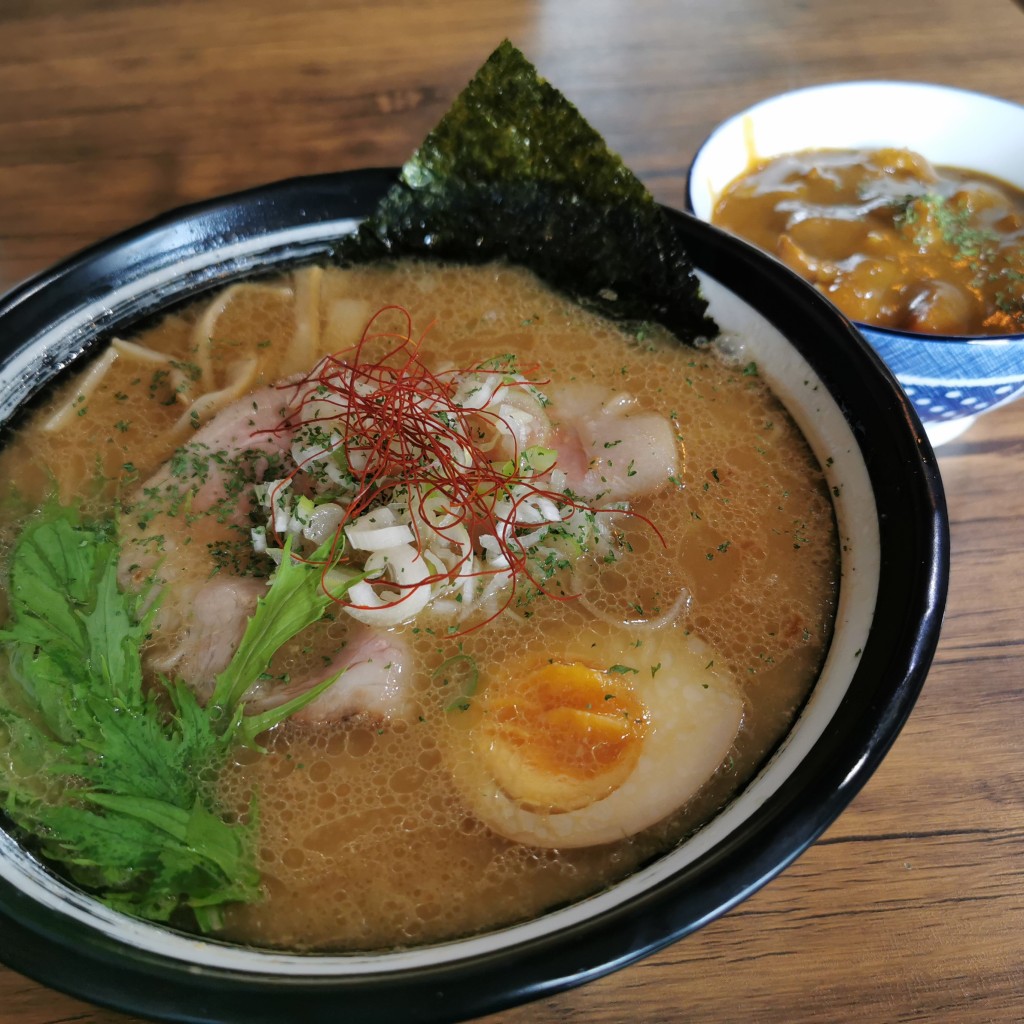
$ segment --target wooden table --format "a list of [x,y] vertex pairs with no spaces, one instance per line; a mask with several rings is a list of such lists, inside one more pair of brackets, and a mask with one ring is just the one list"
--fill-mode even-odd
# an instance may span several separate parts
[[[662,201],[680,206],[686,167],[698,143],[716,122],[763,96],[808,83],[859,78],[919,79],[956,84],[1024,102],[1024,14],[1008,0],[863,0],[856,4],[815,0],[482,0],[249,0],[4,0],[0,5],[0,291],[90,242],[180,203],[292,175],[402,162],[499,39],[508,35],[576,103]],[[1024,731],[1024,619],[1021,602],[1024,429],[1024,403],[991,414],[940,453],[952,527],[953,573],[942,641],[922,698],[888,759],[840,820],[790,870],[730,915],[647,960],[584,988],[489,1018],[489,1024],[543,1021],[634,1022],[1004,1022],[1024,1020]],[[34,1024],[73,1021],[113,1024],[132,1018],[85,1005],[0,968],[0,1023]]]

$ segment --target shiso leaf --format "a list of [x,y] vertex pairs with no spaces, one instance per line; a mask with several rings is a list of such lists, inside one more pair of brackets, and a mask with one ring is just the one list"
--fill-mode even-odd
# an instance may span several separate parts
[[533,270],[550,285],[603,314],[622,320],[657,320],[686,342],[717,335],[688,257],[666,212],[561,92],[547,83],[519,50],[506,40],[496,49],[400,173],[400,178],[355,235],[343,240],[336,254],[343,264],[402,257],[430,257],[456,262],[482,262],[503,258]]
[[[174,677],[149,688],[144,683],[141,655],[155,607],[142,614],[144,595],[119,590],[117,577],[120,553],[115,522],[86,520],[77,507],[63,507],[53,500],[21,531],[10,556],[9,618],[0,629],[0,670],[5,676],[0,692],[0,810],[42,855],[111,907],[154,921],[176,920],[190,912],[201,932],[219,928],[226,904],[261,900],[263,891],[256,855],[257,807],[253,802],[244,821],[220,805],[211,782],[224,770],[239,745],[256,746],[256,737],[314,699],[335,677],[268,711],[246,716],[244,693],[267,668],[275,652],[323,614],[333,599],[323,591],[320,571],[292,559],[287,544],[282,565],[260,600],[231,662],[218,677],[213,699],[204,706],[186,683]],[[330,557],[329,543],[312,557]]]

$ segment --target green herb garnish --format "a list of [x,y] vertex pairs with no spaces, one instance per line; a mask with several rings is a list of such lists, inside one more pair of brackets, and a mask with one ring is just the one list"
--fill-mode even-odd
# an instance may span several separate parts
[[942,242],[954,249],[954,258],[962,260],[989,259],[994,252],[999,237],[995,233],[973,227],[970,222],[970,210],[952,204],[949,199],[937,194],[928,193],[920,195],[909,195],[899,204],[894,220],[896,226],[912,229],[914,245],[929,246]]
[[445,711],[468,710],[478,685],[479,673],[475,659],[471,655],[461,652],[448,658],[440,664],[433,674],[434,679],[440,678],[443,686],[455,686],[457,695],[445,705]]
[[320,573],[285,557],[265,597],[261,598],[232,662],[218,678],[213,698],[205,708],[182,680],[166,679],[150,690],[144,686],[140,649],[146,638],[152,613],[141,614],[146,595],[120,592],[117,583],[119,551],[113,523],[84,521],[77,511],[52,504],[22,532],[12,552],[10,575],[10,618],[0,637],[6,649],[7,678],[0,692],[0,749],[6,762],[0,776],[0,806],[43,856],[112,907],[150,920],[167,921],[189,910],[202,931],[219,928],[226,903],[256,901],[262,896],[254,851],[256,807],[251,805],[243,821],[230,821],[230,810],[218,806],[213,783],[238,744],[255,745],[255,737],[314,699],[332,680],[325,681],[298,698],[260,715],[245,716],[242,695],[267,667],[274,651],[322,615],[331,598],[322,591]]
[[1005,286],[995,296],[995,306],[1024,325],[1024,305],[1021,298],[1024,279],[1024,260],[1021,249],[1003,248],[999,233],[974,226],[971,221],[972,211],[937,193],[907,195],[897,203],[893,216],[895,226],[906,234],[915,245],[924,249],[942,245],[948,248],[951,259],[969,268],[974,274],[974,285],[983,288],[987,282]]

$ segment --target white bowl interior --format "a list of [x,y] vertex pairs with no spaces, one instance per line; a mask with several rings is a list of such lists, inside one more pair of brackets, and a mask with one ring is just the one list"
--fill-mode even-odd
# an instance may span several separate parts
[[[711,313],[723,329],[723,342],[743,363],[754,359],[807,436],[826,472],[828,485],[834,494],[842,559],[842,586],[833,640],[821,677],[796,725],[768,765],[737,799],[685,844],[605,892],[523,924],[458,942],[379,955],[308,956],[244,949],[184,935],[116,913],[58,881],[0,831],[0,876],[40,903],[117,940],[155,954],[198,965],[247,972],[327,978],[424,967],[490,953],[557,932],[636,898],[673,875],[735,831],[786,781],[826,729],[851,682],[874,615],[879,575],[877,509],[864,459],[843,414],[808,364],[770,323],[723,286],[705,277],[703,282]],[[98,314],[145,292],[173,290],[174,279],[226,260],[242,260],[272,250],[281,253],[312,238],[332,239],[353,229],[349,219],[292,229],[193,257],[188,265],[156,274],[80,310],[74,318],[38,338],[12,362],[0,387],[0,413],[9,413],[18,375],[44,352],[56,350],[62,338],[86,329]]]
[[689,183],[691,207],[700,219],[710,220],[713,207],[724,188],[755,161],[794,151],[819,148],[903,147],[914,150],[935,164],[972,168],[1024,189],[1024,107],[990,96],[945,86],[924,83],[871,81],[812,86],[770,98],[725,121],[709,136],[694,160]]

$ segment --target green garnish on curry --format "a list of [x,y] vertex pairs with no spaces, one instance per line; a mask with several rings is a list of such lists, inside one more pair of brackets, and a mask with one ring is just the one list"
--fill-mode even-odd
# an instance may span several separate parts
[[1024,249],[1005,246],[999,233],[974,226],[972,222],[972,210],[967,206],[953,202],[949,197],[933,193],[907,195],[897,206],[894,215],[894,225],[909,236],[915,244],[923,249],[945,246],[950,254],[950,258],[967,266],[975,275],[975,284],[981,288],[986,282],[1004,286],[996,294],[994,305],[1024,327]]

